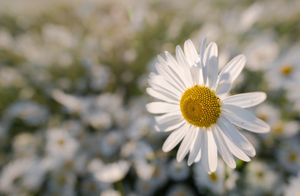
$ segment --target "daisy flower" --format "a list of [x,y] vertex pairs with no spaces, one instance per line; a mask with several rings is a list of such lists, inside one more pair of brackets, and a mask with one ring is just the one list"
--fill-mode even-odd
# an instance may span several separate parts
[[287,196],[291,196],[300,195],[300,185],[299,187],[300,181],[300,171],[296,177],[292,177],[289,181],[289,183],[284,189],[284,195]]
[[222,68],[218,74],[218,51],[216,43],[212,42],[207,45],[204,39],[200,45],[200,53],[197,52],[191,40],[187,40],[184,44],[184,50],[179,46],[176,47],[176,59],[169,53],[165,51],[165,58],[158,55],[158,60],[155,66],[157,73],[151,73],[149,79],[150,88],[146,89],[148,94],[158,100],[147,104],[146,107],[149,112],[156,115],[156,128],[160,131],[171,132],[162,147],[163,151],[167,152],[171,150],[181,142],[177,155],[177,159],[180,163],[188,153],[188,166],[199,161],[205,170],[210,173],[216,171],[218,159],[218,152],[225,162],[232,168],[236,167],[234,156],[245,161],[250,161],[250,157],[255,156],[255,150],[253,146],[247,139],[235,126],[257,133],[264,133],[270,130],[269,125],[259,119],[253,114],[246,109],[265,101],[266,94],[262,92],[254,92],[235,95],[228,95],[232,85],[244,67],[246,60],[243,55],[239,55],[234,58]]

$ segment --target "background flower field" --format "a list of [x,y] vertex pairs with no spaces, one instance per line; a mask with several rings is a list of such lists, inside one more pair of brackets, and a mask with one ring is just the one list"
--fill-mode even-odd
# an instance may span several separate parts
[[[293,195],[300,194],[300,90],[300,0],[270,0],[256,1],[218,0],[212,1],[182,0],[110,0],[0,0],[0,194],[9,195],[138,195]],[[233,94],[254,91],[264,91],[269,96],[264,103],[254,109],[255,113],[271,126],[271,133],[255,135],[242,130],[256,147],[257,154],[250,163],[238,161],[236,170],[231,170],[220,160],[217,172],[209,175],[197,164],[188,167],[186,161],[178,163],[175,156],[176,150],[169,153],[162,152],[161,147],[168,134],[155,131],[153,117],[146,111],[145,104],[152,100],[145,92],[149,72],[153,71],[157,55],[167,50],[174,54],[176,45],[182,45],[186,39],[191,38],[197,47],[204,36],[218,43],[221,66],[237,54],[243,53],[247,58],[246,68],[235,84]]]

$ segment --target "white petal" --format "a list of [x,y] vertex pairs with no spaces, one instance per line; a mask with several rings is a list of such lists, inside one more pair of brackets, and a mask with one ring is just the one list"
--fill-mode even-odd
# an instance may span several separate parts
[[155,98],[169,103],[178,104],[179,100],[174,99],[174,98],[166,96],[166,95],[155,90],[151,88],[147,88],[146,91],[149,95]]
[[172,132],[168,137],[164,143],[162,147],[162,149],[164,152],[168,152],[174,148],[183,138],[187,133],[188,128],[186,124],[185,125]]
[[153,81],[153,77],[151,78],[150,78],[148,82],[151,88],[168,97],[173,99],[178,100],[180,99],[182,93],[178,93],[177,91],[171,91],[172,87],[169,87],[169,85],[161,85],[163,84],[159,81],[161,80],[159,80],[154,79]]
[[193,146],[190,151],[189,157],[188,159],[188,163],[189,167],[194,161],[195,163],[195,160],[197,156],[201,150],[201,142],[203,135],[203,130],[199,128],[197,128],[197,135],[194,137],[196,138]]
[[270,131],[270,126],[263,121],[257,118],[256,117],[255,115],[245,109],[241,108],[237,106],[231,105],[225,105],[225,103],[222,107],[222,108],[224,115],[225,118],[235,125],[247,130],[258,133],[265,133]]
[[[166,61],[162,56],[158,55],[157,59],[159,63],[164,67],[162,68],[168,70],[169,73],[170,71],[170,75],[173,75],[176,80],[177,77],[177,84],[178,82],[181,86],[182,84],[184,89],[185,87],[184,79],[183,77],[184,75],[179,71],[180,67],[179,66],[173,57],[172,55],[167,52],[165,52],[165,55],[167,59]],[[174,60],[176,64],[177,65],[172,65],[174,64]],[[170,60],[171,59],[173,60]]]
[[165,51],[166,61],[166,62],[170,67],[174,68],[178,68],[179,66],[176,60],[169,52]]
[[195,130],[191,125],[187,131],[187,133],[184,138],[179,148],[177,155],[177,161],[180,162],[182,161],[189,151],[191,146],[192,143],[193,145],[195,138],[195,136],[197,132],[196,128]]
[[201,147],[201,149],[198,153],[194,162],[199,162],[200,161],[202,156],[202,151],[201,153],[202,149]]
[[184,47],[184,52],[187,60],[190,66],[191,66],[198,63],[200,60],[200,59],[194,46],[193,42],[191,40],[187,40],[186,42],[185,40]]
[[176,46],[176,58],[178,62],[178,63],[183,69],[184,78],[186,81],[188,86],[191,86],[193,83],[191,74],[190,69],[190,67],[180,46]]
[[[201,77],[200,73],[200,69],[198,67],[192,66],[190,70],[191,70],[192,80],[193,78],[193,84],[200,84],[203,82],[200,82],[200,77]],[[201,79],[202,81],[202,78]]]
[[189,65],[187,61],[183,51],[182,50],[180,46],[176,46],[176,57],[178,64],[184,67],[189,68]]
[[265,100],[266,98],[266,94],[263,92],[252,92],[248,93],[239,94],[231,96],[230,96],[224,99],[223,102],[224,104],[228,104],[238,106],[244,108],[252,107],[259,104]]
[[203,146],[207,144],[205,144],[206,138],[204,132],[205,134],[205,130],[204,130],[200,128],[200,130],[202,133],[201,132],[200,145],[200,149],[201,149],[198,153],[194,162],[199,162],[201,160],[202,156]]
[[247,155],[252,157],[255,156],[256,153],[254,148],[252,144],[248,141],[246,137],[241,134],[237,128],[236,128],[229,122],[225,119],[222,117],[221,117],[218,122],[219,125],[222,130],[227,137],[235,144],[244,151]]
[[205,66],[204,61],[204,57],[206,46],[206,40],[205,38],[201,40],[200,45],[200,49],[199,53],[200,57],[200,64],[199,64],[202,69],[202,71],[203,77],[202,75],[203,80],[203,84],[205,84],[207,81],[207,68]]
[[209,129],[208,131],[207,129],[207,134],[208,150],[208,160],[209,172],[215,172],[216,170],[218,161],[217,148],[213,134],[211,129]]
[[201,144],[201,159],[200,163],[205,170],[205,171],[209,172],[208,157],[208,143],[207,134],[208,133],[204,132],[203,137]]
[[207,41],[205,37],[204,39],[202,39],[200,43],[200,47],[198,48],[200,48],[199,52],[200,60],[202,61],[202,65],[204,65],[204,56],[207,45]]
[[179,105],[172,104],[164,102],[151,102],[146,105],[146,107],[148,111],[149,112],[153,114],[159,114],[171,112],[175,112],[180,110]]
[[208,79],[208,86],[214,88],[217,80],[218,74],[218,49],[216,43],[212,42],[211,42],[206,49],[204,56],[204,63],[207,71]]
[[165,132],[174,130],[180,127],[185,122],[181,115],[180,111],[176,112],[173,112],[165,114],[160,116],[156,116],[155,119],[158,125],[159,130],[161,131],[165,131]]
[[180,97],[175,95],[173,95],[175,94],[169,91],[169,90],[164,88],[160,86],[155,85],[151,85],[151,89],[152,89],[158,93],[163,95],[173,100],[178,100],[179,102]]
[[225,81],[230,81],[228,82],[233,83],[240,73],[244,67],[246,62],[246,59],[244,55],[239,55],[234,58],[228,63],[227,63],[221,71],[218,77],[217,84],[217,86]]
[[153,87],[158,86],[164,89],[165,89],[171,93],[177,96],[178,97],[180,97],[182,93],[179,89],[175,88],[174,85],[166,81],[162,76],[158,75],[151,75],[148,81],[150,86]]
[[219,83],[216,89],[216,94],[219,96],[224,95],[224,94],[228,93],[231,88],[232,83],[228,81],[224,81],[224,82]]
[[221,126],[218,127],[219,131],[218,133],[222,136],[220,137],[223,143],[226,144],[226,145],[232,154],[238,158],[244,161],[249,162],[250,160],[250,158],[239,148],[230,140],[226,134],[224,134],[222,128],[219,127]]
[[185,88],[184,84],[181,80],[179,76],[173,71],[172,70],[168,65],[159,63],[156,63],[155,66],[156,69],[159,74],[168,82],[173,84],[173,86],[174,86],[181,91],[183,91]]
[[216,142],[217,148],[224,161],[230,168],[234,169],[236,166],[235,160],[234,160],[233,156],[226,145],[221,138],[222,136],[220,135],[218,126],[215,126],[213,132]]
[[187,68],[187,66],[182,66],[178,65],[178,64],[172,55],[167,52],[165,52],[166,58],[167,56],[167,60],[166,62],[173,71],[178,75],[180,79],[185,85],[185,87],[190,87],[192,85],[191,80],[192,79],[188,78],[187,79],[186,72],[190,70],[186,70]]

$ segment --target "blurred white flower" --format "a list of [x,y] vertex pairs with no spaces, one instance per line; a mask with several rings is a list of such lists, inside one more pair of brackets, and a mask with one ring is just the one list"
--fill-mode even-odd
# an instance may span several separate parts
[[109,67],[110,66],[102,65],[95,64],[91,62],[85,64],[89,75],[90,85],[91,89],[98,91],[101,90],[105,89],[113,76]]
[[250,40],[245,49],[245,54],[247,57],[248,61],[246,65],[246,68],[253,71],[265,71],[271,62],[277,57],[279,50],[277,43],[276,44],[275,40],[272,35],[269,35],[269,33],[264,34],[257,37],[256,35],[253,39],[254,40]]
[[300,172],[297,173],[299,174],[295,177],[291,177],[289,180],[289,182],[284,189],[284,196],[298,196],[300,193]]
[[72,160],[75,156],[79,148],[79,144],[77,140],[71,136],[69,132],[66,130],[58,128],[54,128],[56,129],[51,129],[47,130],[46,145],[46,150],[48,155],[50,159],[52,159],[54,165],[59,164],[63,161],[68,160]]
[[143,180],[147,180],[151,179],[155,169],[155,165],[153,161],[155,155],[151,146],[145,141],[130,141],[128,142],[122,146],[121,152],[121,156],[126,158],[132,160],[134,168],[138,178],[140,178]]
[[46,186],[47,193],[50,195],[60,195],[71,196],[75,195],[76,178],[76,174],[67,170],[62,169],[58,169],[51,172],[48,180]]
[[119,191],[112,189],[109,189],[102,191],[100,195],[101,196],[121,196],[121,193]]
[[28,157],[29,158],[16,159],[9,163],[3,168],[2,169],[0,179],[0,191],[9,194],[14,194],[19,189],[23,190],[34,191],[38,189],[43,182],[44,177],[46,172],[46,169],[42,161],[34,158]]
[[104,163],[99,159],[93,159],[88,165],[88,170],[98,181],[108,183],[113,183],[122,180],[126,175],[130,167],[130,163],[124,160],[122,160],[115,162],[106,164]]
[[298,66],[300,62],[299,52],[300,48],[299,44],[293,47],[285,52],[277,59],[272,63],[270,65],[267,72],[266,71],[265,77],[267,81],[270,88],[273,89],[279,89],[281,88],[286,89],[286,87],[298,81],[300,72],[300,66]]
[[22,156],[26,157],[35,155],[38,151],[39,146],[41,143],[41,138],[38,137],[38,136],[28,133],[21,133],[16,136],[15,137],[13,141],[13,149],[16,156]]
[[153,173],[152,174],[152,178],[149,180],[154,182],[151,183],[153,183],[157,186],[155,187],[160,187],[164,185],[166,182],[168,180],[166,166],[167,168],[166,161],[163,159],[159,159],[161,160],[155,160],[154,164],[155,168]]
[[272,124],[271,125],[271,130],[273,131],[269,132],[275,137],[280,138],[286,138],[295,136],[298,132],[299,134],[300,126],[300,125],[298,121],[292,120],[294,121],[288,121],[280,120],[276,122],[278,123]]
[[52,94],[53,98],[69,110],[69,111],[74,112],[79,112],[81,111],[83,106],[82,105],[80,98],[74,96],[68,95],[63,92],[59,90],[54,90]]
[[19,86],[19,87],[23,85],[25,81],[25,79],[22,75],[21,73],[14,69],[9,67],[1,67],[0,78],[0,87],[4,87]]
[[125,138],[121,130],[111,130],[106,134],[102,136],[101,137],[99,143],[99,150],[103,156],[108,157],[113,156],[111,155],[116,155],[117,152],[121,147],[123,143]]
[[13,38],[9,32],[8,32],[4,29],[2,30],[0,30],[0,48],[6,49],[10,49],[13,48]]
[[167,175],[165,161],[157,160],[153,164],[154,166],[154,170],[152,174],[151,178],[150,178],[146,180],[140,179],[136,179],[135,186],[135,187],[137,194],[148,195],[153,195],[153,194],[158,188],[163,186],[166,182],[168,180]]
[[240,18],[240,22],[238,26],[242,32],[244,32],[248,30],[260,19],[261,15],[263,12],[264,8],[262,4],[257,2],[254,3],[242,12],[242,14]]
[[280,164],[281,164],[283,168],[289,172],[296,173],[299,171],[300,167],[300,143],[298,139],[296,138],[292,138],[284,141],[282,143],[276,154]]
[[18,101],[10,106],[7,110],[5,115],[7,116],[4,118],[10,119],[19,118],[23,120],[26,123],[30,125],[35,126],[45,123],[48,117],[49,113],[47,108],[37,103],[30,101]]
[[25,57],[28,62],[41,65],[47,65],[50,61],[51,63],[51,59],[48,55],[47,57],[47,51],[46,53],[45,48],[42,48],[41,45],[37,39],[37,35],[31,33],[23,34],[21,34],[21,35],[15,38],[16,46],[15,51],[16,51],[20,54]]
[[286,86],[287,94],[287,98],[291,103],[292,101],[293,106],[292,106],[294,110],[299,112],[300,110],[300,92],[297,90],[300,84],[300,78],[297,78],[293,83],[289,84]]
[[111,186],[110,185],[106,183],[102,183],[95,179],[96,178],[90,177],[87,177],[83,178],[81,183],[80,184],[80,193],[83,195],[95,195],[95,196],[100,194],[102,190],[110,190]]
[[245,180],[249,189],[246,190],[247,194],[252,194],[256,195],[263,194],[274,193],[279,181],[280,177],[275,170],[272,169],[269,164],[257,160],[247,164],[245,176]]
[[157,185],[153,179],[148,179],[150,180],[137,180],[135,181],[135,185],[134,190],[135,188],[135,192],[137,195],[141,195],[150,196],[154,194],[154,193],[157,189],[158,188]]
[[177,181],[181,181],[187,179],[189,175],[189,167],[183,162],[177,162],[176,159],[172,159],[171,161],[167,163],[168,165],[167,169],[168,173],[167,173],[169,177],[173,180]]
[[259,105],[256,110],[256,115],[261,119],[265,121],[269,124],[272,125],[277,123],[280,118],[280,112],[278,108],[274,106],[269,104],[270,103],[264,103],[260,105]]
[[201,192],[205,189],[207,189],[213,193],[218,195],[227,193],[236,188],[236,182],[238,178],[238,174],[235,170],[227,169],[226,168],[224,164],[220,159],[219,161],[220,167],[218,167],[217,171],[213,173],[209,174],[208,174],[204,171],[203,170],[199,164],[196,164],[193,169],[194,179],[198,189],[200,193]]
[[144,136],[148,135],[148,134],[152,129],[152,127],[154,123],[152,119],[148,116],[141,114],[141,117],[140,115],[139,120],[135,120],[131,121],[131,123],[126,131],[128,137],[134,140],[137,140],[143,137]]
[[70,112],[74,113],[78,113],[83,121],[87,124],[97,129],[105,129],[109,128],[112,124],[114,120],[120,120],[118,113],[120,112],[124,115],[124,110],[122,107],[122,101],[121,97],[117,94],[112,94],[108,93],[102,94],[99,96],[94,96],[78,97],[66,94],[58,90],[54,90],[52,94],[54,98],[60,103],[66,107]]
[[271,140],[275,139],[273,138],[279,139],[284,138],[291,137],[298,133],[300,127],[299,122],[298,122],[294,120],[283,120],[281,117],[280,109],[279,108],[272,105],[268,104],[265,103],[257,107],[256,112],[257,116],[265,121],[269,124],[271,128],[271,132],[270,132],[264,136],[268,141],[266,142],[275,142]]
[[166,196],[195,196],[196,194],[187,186],[183,184],[174,184],[176,185],[172,185],[168,190],[166,194]]
[[143,180],[150,180],[152,177],[154,173],[155,169],[155,165],[151,164],[153,163],[148,163],[147,160],[143,159],[135,159],[134,162],[134,167],[138,177],[142,179]]
[[74,47],[76,43],[76,40],[74,36],[74,32],[70,32],[69,29],[64,26],[61,26],[53,24],[48,24],[43,27],[42,32],[43,38],[45,42],[45,44],[50,45],[55,45],[57,46],[54,48],[60,49],[70,49]]

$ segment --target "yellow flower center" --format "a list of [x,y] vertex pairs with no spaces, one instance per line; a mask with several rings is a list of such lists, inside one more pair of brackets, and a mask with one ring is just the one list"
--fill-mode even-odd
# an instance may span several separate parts
[[209,175],[209,179],[213,182],[214,182],[218,181],[218,177],[215,172],[210,174]]
[[289,65],[286,65],[282,66],[280,70],[281,74],[285,76],[289,76],[293,71],[294,70],[293,66],[288,64]]
[[62,138],[58,140],[57,141],[58,145],[63,146],[64,146],[65,142],[66,141]]
[[280,122],[276,124],[275,125],[273,129],[275,133],[276,134],[280,135],[281,134],[284,132],[284,128],[282,123]]
[[215,92],[204,86],[195,85],[184,92],[180,100],[180,106],[181,112],[185,120],[189,122],[189,123],[198,127],[205,127],[207,128],[216,123],[221,113],[221,106],[220,99],[216,96]]
[[264,173],[261,171],[257,171],[256,175],[257,175],[258,178],[263,178],[264,177]]
[[296,162],[298,158],[296,153],[295,152],[291,152],[288,157],[288,160],[292,162]]

